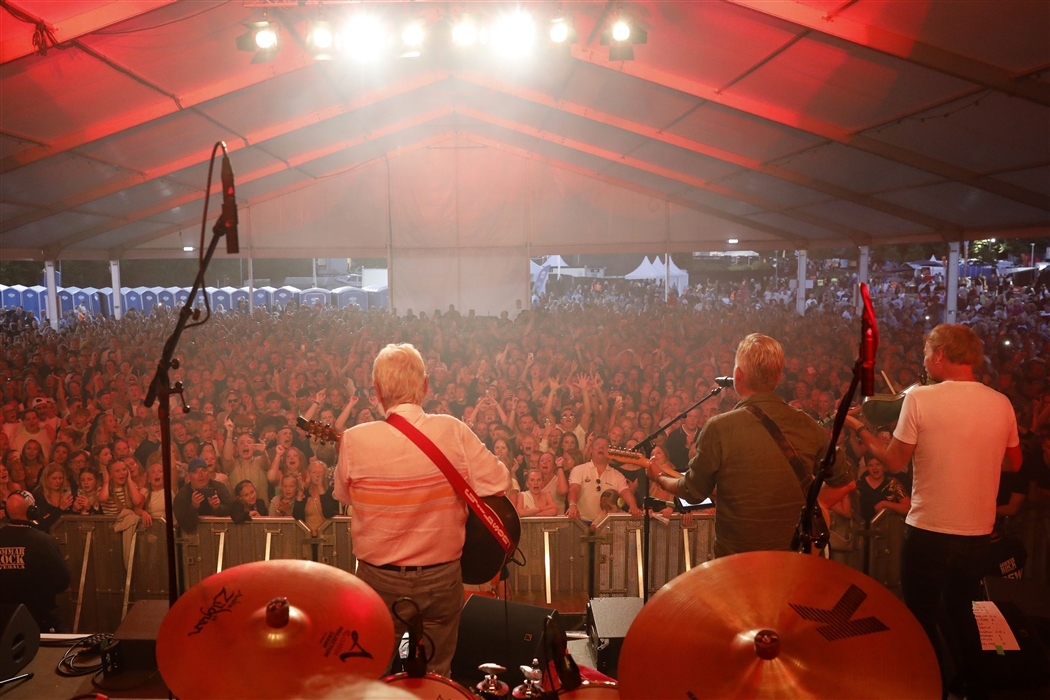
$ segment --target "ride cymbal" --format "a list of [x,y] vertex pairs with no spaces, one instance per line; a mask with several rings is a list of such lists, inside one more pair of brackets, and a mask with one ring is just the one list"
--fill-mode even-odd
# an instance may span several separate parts
[[376,680],[385,672],[395,644],[392,617],[378,594],[358,578],[337,568],[309,561],[275,560],[239,565],[205,579],[185,593],[167,613],[159,631],[156,653],[161,674],[173,693],[184,700],[200,698],[278,698],[323,696],[332,683],[345,683],[350,676]]
[[655,594],[636,617],[625,638],[619,660],[619,691],[625,700],[663,698],[939,698],[942,690],[935,652],[919,622],[889,590],[858,571],[826,559],[789,552],[751,552],[713,560],[674,579]]

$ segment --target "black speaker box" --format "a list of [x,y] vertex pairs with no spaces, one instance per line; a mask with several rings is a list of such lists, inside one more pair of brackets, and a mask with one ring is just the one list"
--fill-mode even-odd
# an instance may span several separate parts
[[591,598],[587,607],[587,630],[593,649],[597,670],[613,678],[617,678],[618,659],[623,642],[628,630],[643,606],[642,598],[626,597]]
[[114,641],[119,643],[124,668],[135,670],[153,670],[157,668],[156,653],[156,641],[162,621],[169,609],[169,602],[165,600],[143,600],[133,604],[127,615],[118,627],[113,636]]
[[21,604],[15,605],[5,604],[0,606],[0,680],[13,677],[33,660],[39,648],[40,642],[40,633],[38,625],[26,607]]
[[456,651],[452,662],[451,675],[456,682],[471,688],[485,676],[477,667],[484,663],[495,663],[507,668],[506,673],[500,674],[500,679],[512,688],[523,683],[524,677],[520,670],[520,665],[531,665],[532,661],[541,657],[541,644],[545,622],[549,615],[557,615],[557,611],[542,607],[473,595],[466,602],[461,614]]

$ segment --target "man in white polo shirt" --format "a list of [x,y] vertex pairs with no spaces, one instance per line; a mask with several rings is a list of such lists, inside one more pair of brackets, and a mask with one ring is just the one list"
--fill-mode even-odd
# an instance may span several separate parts
[[596,521],[602,514],[600,503],[601,492],[611,489],[619,494],[628,505],[631,514],[636,517],[642,514],[624,476],[617,470],[609,467],[608,438],[602,436],[594,437],[591,448],[592,461],[573,467],[569,479],[568,507],[565,515],[574,518],[580,518],[588,522]]
[[918,618],[936,648],[939,644],[936,629],[942,604],[945,614],[943,631],[955,654],[962,659],[959,682],[972,687],[979,680],[970,676],[979,648],[971,601],[978,599],[982,566],[995,520],[996,498],[1001,471],[1018,471],[1022,461],[1014,411],[1007,397],[975,380],[973,368],[984,362],[981,340],[969,326],[941,323],[926,338],[924,365],[934,385],[914,388],[906,394],[897,427],[888,446],[880,442],[862,422],[851,416],[846,422],[891,472],[903,471],[910,459],[914,459],[914,480],[901,559],[901,584],[905,603]]

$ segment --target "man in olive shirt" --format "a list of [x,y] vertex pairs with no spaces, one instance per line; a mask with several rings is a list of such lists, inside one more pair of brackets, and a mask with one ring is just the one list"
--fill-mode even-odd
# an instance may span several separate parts
[[[688,471],[681,479],[665,476],[651,465],[650,477],[657,480],[664,489],[690,502],[701,502],[716,490],[715,538],[714,553],[716,557],[757,550],[790,550],[792,537],[805,499],[799,480],[780,447],[760,421],[746,408],[753,404],[765,412],[780,429],[811,473],[818,467],[828,446],[828,437],[820,426],[805,413],[787,405],[774,391],[781,378],[784,362],[783,349],[775,339],[759,334],[750,334],[738,346],[734,371],[734,387],[742,399],[733,410],[712,418],[706,423],[697,439],[697,453],[690,462]],[[840,459],[829,485],[842,486],[850,480]]]

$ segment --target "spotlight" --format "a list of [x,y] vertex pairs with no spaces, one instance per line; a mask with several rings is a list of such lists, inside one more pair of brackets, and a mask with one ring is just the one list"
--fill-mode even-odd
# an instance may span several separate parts
[[477,29],[473,23],[464,22],[454,27],[453,32],[453,42],[461,46],[466,46],[474,44],[477,40]]
[[727,242],[731,245],[735,245],[739,243],[739,240],[735,238],[729,238]]
[[551,41],[558,43],[563,43],[568,38],[569,28],[564,22],[557,22],[551,27],[550,36]]
[[612,40],[619,42],[625,42],[630,38],[631,32],[630,26],[624,21],[620,20],[613,25],[612,32]]
[[419,46],[423,40],[423,28],[419,25],[413,24],[405,28],[402,33],[402,40],[405,45],[412,47]]
[[602,32],[600,44],[610,46],[609,60],[613,61],[634,60],[633,45],[647,43],[647,32],[627,16],[621,16]]
[[512,14],[503,16],[498,19],[492,33],[492,39],[497,52],[506,57],[519,57],[528,53],[534,44],[536,31],[533,21],[526,12],[519,11]]
[[236,43],[238,49],[254,53],[251,63],[255,64],[273,61],[279,48],[279,29],[277,24],[264,19],[260,21],[244,23],[249,31],[237,38]]
[[183,246],[183,251],[186,252],[191,252],[195,249],[194,248],[193,246]]
[[377,59],[384,49],[386,42],[386,35],[382,24],[375,18],[368,16],[359,16],[350,20],[343,33],[345,49],[354,60],[365,61],[371,61]]
[[307,38],[307,45],[312,55],[315,60],[332,60],[338,47],[337,37],[332,23],[321,20],[311,22]]

